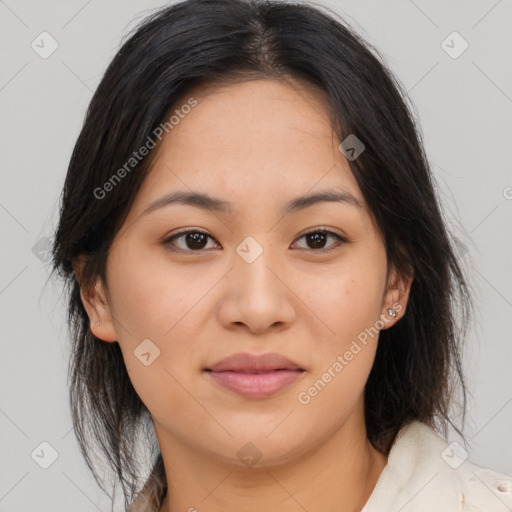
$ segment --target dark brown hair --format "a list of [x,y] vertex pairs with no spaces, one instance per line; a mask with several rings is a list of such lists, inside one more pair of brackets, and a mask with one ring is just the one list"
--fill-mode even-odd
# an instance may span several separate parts
[[[107,491],[90,456],[96,445],[122,486],[126,504],[131,502],[148,475],[141,475],[134,445],[142,429],[151,431],[151,416],[131,384],[118,343],[107,343],[92,335],[73,266],[80,255],[86,260],[81,283],[85,290],[100,276],[105,282],[105,265],[110,246],[128,212],[140,186],[151,167],[154,151],[147,155],[102,198],[97,192],[157,130],[177,101],[198,84],[224,84],[235,79],[265,78],[300,81],[314,86],[328,98],[333,128],[340,141],[352,133],[365,144],[365,152],[348,163],[384,239],[388,261],[404,275],[414,275],[406,314],[394,327],[381,331],[375,361],[365,388],[365,414],[368,439],[376,448],[387,455],[399,429],[412,420],[422,421],[446,432],[448,422],[462,435],[449,413],[453,397],[460,391],[463,426],[466,407],[466,390],[461,368],[461,348],[470,315],[471,303],[467,282],[453,239],[447,230],[418,128],[410,111],[402,85],[388,70],[381,55],[331,10],[316,4],[267,0],[186,0],[163,8],[145,19],[126,40],[108,68],[91,101],[69,165],[61,199],[60,218],[53,247],[53,268],[65,281],[69,297],[68,321],[71,329],[70,398],[75,431],[84,457],[100,486]],[[145,435],[137,446],[152,457],[156,477],[165,493],[165,471],[155,438]]]

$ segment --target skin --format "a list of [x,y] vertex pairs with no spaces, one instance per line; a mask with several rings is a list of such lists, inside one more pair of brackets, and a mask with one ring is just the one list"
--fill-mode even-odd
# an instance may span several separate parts
[[[359,334],[380,320],[389,329],[404,315],[411,282],[388,267],[384,245],[328,120],[328,106],[321,92],[303,84],[270,80],[254,80],[211,88],[198,88],[189,92],[199,104],[164,137],[158,156],[113,244],[107,262],[107,283],[98,279],[94,290],[81,290],[94,335],[108,342],[118,342],[135,389],[151,413],[167,473],[168,491],[161,511],[208,510],[212,512],[277,510],[286,512],[329,510],[359,511],[368,499],[388,459],[369,443],[365,430],[363,392],[374,358],[379,335],[373,336],[336,376],[306,404],[299,403],[298,394],[309,389],[348,349]],[[296,382],[265,399],[246,399],[213,383],[203,369],[227,356],[239,352],[279,352],[306,369]],[[172,204],[142,216],[145,207],[165,194],[176,190],[203,192],[233,203],[233,213],[207,211],[192,205]],[[285,215],[281,210],[288,200],[325,189],[346,190],[359,201],[362,207],[340,202],[323,202]],[[198,251],[182,237],[166,244],[164,239],[184,228],[204,230],[209,236]],[[160,355],[147,367],[133,354],[138,345],[147,337],[160,349]],[[235,250],[248,235],[255,239],[264,252],[248,264]],[[325,252],[302,234],[313,228],[326,229],[349,239],[342,244],[330,235],[324,242]],[[250,441],[261,458],[250,467],[236,453]],[[385,314],[390,306],[400,311],[397,319]]]

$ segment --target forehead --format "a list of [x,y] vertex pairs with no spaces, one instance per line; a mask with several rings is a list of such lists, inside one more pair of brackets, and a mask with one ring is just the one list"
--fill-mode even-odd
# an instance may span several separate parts
[[[165,193],[177,190],[202,192],[226,198],[236,206],[251,204],[253,208],[260,208],[263,203],[274,202],[279,205],[288,199],[322,190],[334,188],[348,192],[364,206],[364,200],[345,158],[338,148],[339,143],[330,125],[329,106],[324,95],[309,85],[258,79],[225,84],[212,84],[191,89],[176,102],[172,110],[178,121],[163,138],[153,165],[139,192],[134,205],[140,214],[150,201]],[[195,108],[179,110],[191,100],[197,101]]]
[[[221,84],[208,84],[193,89],[176,102],[176,109],[193,96],[198,104],[164,139],[164,151],[170,145],[194,142],[190,138],[204,137],[203,144],[208,144],[208,149],[213,150],[212,143],[221,150],[227,147],[241,156],[244,151],[265,152],[266,157],[277,154],[280,149],[287,149],[287,145],[301,141],[309,146],[316,145],[330,146],[333,135],[329,119],[329,106],[324,93],[310,85],[301,83],[276,80],[255,79]],[[288,157],[292,158],[294,154],[305,153],[298,147],[292,152],[288,152]]]

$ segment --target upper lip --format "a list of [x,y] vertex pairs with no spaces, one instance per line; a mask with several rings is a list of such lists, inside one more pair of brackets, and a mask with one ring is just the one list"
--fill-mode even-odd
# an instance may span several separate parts
[[239,353],[227,357],[219,361],[206,369],[207,371],[220,372],[226,371],[243,372],[252,372],[256,371],[260,372],[278,370],[299,370],[303,371],[299,364],[278,353],[268,353],[256,355],[245,353]]

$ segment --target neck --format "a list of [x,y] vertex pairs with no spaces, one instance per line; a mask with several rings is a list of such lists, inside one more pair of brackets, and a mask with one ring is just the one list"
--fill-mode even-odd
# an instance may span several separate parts
[[209,454],[199,453],[190,447],[164,439],[160,443],[166,469],[168,490],[160,512],[192,511],[206,509],[212,512],[233,512],[241,510],[252,512],[264,510],[286,512],[295,512],[301,508],[305,510],[338,510],[344,512],[359,512],[368,500],[387,461],[386,457],[373,448],[367,439],[364,425],[349,420],[325,442],[309,452],[280,465],[240,468],[240,464],[220,462]]

